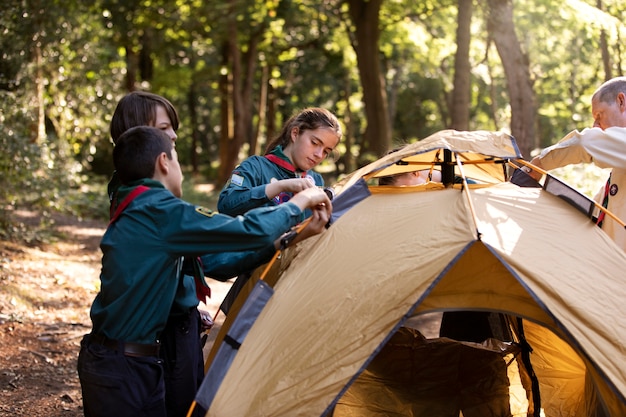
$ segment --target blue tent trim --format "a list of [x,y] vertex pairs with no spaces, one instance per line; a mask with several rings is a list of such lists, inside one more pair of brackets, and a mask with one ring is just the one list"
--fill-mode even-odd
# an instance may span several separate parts
[[240,347],[251,328],[265,306],[274,293],[274,291],[265,281],[258,281],[245,302],[218,350],[214,359],[206,374],[202,383],[195,397],[195,401],[204,408],[208,410],[214,398]]

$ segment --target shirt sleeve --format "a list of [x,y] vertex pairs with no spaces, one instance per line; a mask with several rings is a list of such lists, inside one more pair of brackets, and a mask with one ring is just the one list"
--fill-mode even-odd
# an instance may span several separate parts
[[271,201],[266,197],[265,188],[267,184],[261,165],[258,160],[259,157],[250,157],[242,162],[231,174],[231,177],[221,192],[218,199],[217,208],[220,213],[227,214],[232,216],[241,215],[252,209],[266,205]]
[[164,202],[157,226],[162,237],[165,251],[174,255],[193,255],[198,256],[226,252],[257,251],[267,250],[280,236],[298,223],[302,213],[298,206],[292,203],[286,203],[279,206],[263,207],[251,210],[243,215],[232,217],[186,203],[172,196],[168,203]]
[[600,168],[617,168],[626,169],[626,128],[614,127],[603,130],[598,128],[587,128],[581,131],[575,130],[569,133],[558,143],[543,150],[540,156],[541,163],[544,169],[550,170],[572,164],[592,162]]
[[272,244],[264,249],[260,250],[240,252],[225,252],[203,255],[202,258],[203,271],[206,276],[219,281],[225,281],[243,273],[254,269],[270,261],[276,250]]

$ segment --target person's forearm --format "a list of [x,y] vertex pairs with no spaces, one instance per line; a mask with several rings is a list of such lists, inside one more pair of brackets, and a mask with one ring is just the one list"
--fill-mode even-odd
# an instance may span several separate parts
[[277,196],[282,190],[281,191],[281,186],[279,181],[276,181],[265,185],[265,195],[267,196],[268,200],[270,200]]

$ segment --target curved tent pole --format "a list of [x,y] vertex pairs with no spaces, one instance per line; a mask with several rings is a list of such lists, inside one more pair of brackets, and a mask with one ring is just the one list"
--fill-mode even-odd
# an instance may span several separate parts
[[[470,211],[474,224],[477,239],[481,241],[481,234],[479,230],[474,207],[469,190],[467,179],[464,173],[462,163],[460,159],[455,152],[455,157],[456,161],[462,181],[462,191],[464,191],[467,197],[468,202]],[[452,168],[452,174],[454,171]]]

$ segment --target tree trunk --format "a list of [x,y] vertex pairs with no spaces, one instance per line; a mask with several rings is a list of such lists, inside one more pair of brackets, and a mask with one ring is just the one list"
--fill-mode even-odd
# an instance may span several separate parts
[[345,132],[343,134],[343,140],[346,150],[340,158],[344,163],[343,172],[351,172],[357,169],[356,159],[352,152],[355,128],[350,103],[350,98],[352,94],[351,81],[349,74],[346,74],[346,77],[344,81],[345,89],[345,95],[344,99],[346,103],[346,107],[344,117]]
[[37,131],[34,142],[40,146],[44,144],[46,139],[45,118],[45,79],[43,73],[43,66],[42,51],[39,43],[36,43],[34,50],[36,70],[36,81],[35,79],[37,95],[36,93],[37,111]]
[[231,172],[239,162],[239,154],[243,143],[252,143],[254,132],[252,117],[252,107],[254,78],[258,56],[258,44],[264,32],[265,25],[261,24],[256,30],[251,33],[246,46],[246,53],[242,54],[238,41],[238,34],[237,16],[234,11],[236,7],[236,0],[230,0],[231,18],[228,24],[228,46],[227,51],[231,69],[230,90],[232,109],[233,135],[226,144],[226,152],[219,151],[222,157],[218,174],[218,184],[224,184],[228,179]]
[[137,78],[137,72],[139,59],[137,55],[133,50],[130,40],[127,40],[128,43],[125,45],[126,61],[126,70],[125,85],[126,91],[131,92],[136,90]]
[[347,0],[349,11],[356,35],[353,45],[356,54],[358,67],[363,93],[363,100],[367,122],[367,126],[364,135],[364,150],[374,152],[378,157],[384,154],[389,150],[391,143],[391,129],[387,106],[387,100],[385,88],[385,80],[381,70],[378,43],[380,34],[379,25],[379,11],[383,0]]
[[[600,34],[600,46],[602,57],[603,66],[605,74],[605,80],[608,80],[612,78],[612,71],[611,58],[608,50],[608,46],[606,32],[604,28],[602,28]],[[603,10],[602,0],[597,0],[597,9],[601,11]]]
[[225,53],[227,57],[226,61],[230,64],[230,68],[228,81],[230,101],[229,111],[232,111],[232,117],[229,118],[229,126],[232,119],[232,137],[230,134],[227,140],[223,135],[220,144],[220,164],[217,181],[220,186],[226,183],[233,168],[237,165],[239,152],[246,136],[244,99],[242,93],[243,78],[242,75],[241,54],[237,43],[238,31],[236,13],[234,13],[236,0],[230,0],[231,17],[228,23],[228,39],[226,43]]
[[[258,45],[263,35],[265,28],[265,24],[260,24],[250,35],[246,49],[247,53],[243,54],[245,69],[245,76],[242,83],[241,97],[242,113],[239,122],[243,124],[243,136],[241,144],[248,142],[249,146],[248,155],[256,154],[256,130],[253,121],[253,105],[255,77],[258,61]],[[240,148],[236,150],[239,155]]]
[[451,128],[458,130],[469,130],[470,102],[471,93],[469,51],[471,38],[472,0],[458,0],[458,6],[457,29],[456,33],[457,47],[455,58],[454,86],[450,104],[451,114]]
[[238,31],[236,20],[234,18],[229,24],[229,46],[228,51],[231,67],[231,90],[230,88],[232,108],[233,134],[231,139],[228,144],[227,157],[222,163],[221,170],[224,175],[218,179],[220,184],[224,184],[228,178],[232,170],[237,164],[239,151],[245,140],[245,136],[246,128],[244,124],[245,118],[245,112],[244,99],[242,93],[242,85],[243,79],[242,74],[241,55],[237,41]]
[[511,133],[516,140],[522,155],[526,158],[530,158],[530,152],[537,144],[535,134],[535,126],[536,120],[534,97],[530,75],[528,58],[522,50],[516,34],[513,19],[513,6],[511,0],[488,0],[489,9],[488,14],[488,30],[502,61],[507,82],[507,86],[511,108]]
[[[265,149],[268,143],[273,140],[278,133],[277,132],[276,120],[277,114],[277,96],[276,91],[271,83],[268,83],[267,103],[266,126],[266,134],[267,142],[263,148],[261,153],[265,153]],[[271,73],[271,69],[269,72]]]
[[193,175],[197,175],[199,172],[199,165],[197,152],[196,150],[200,141],[198,129],[198,119],[196,107],[196,86],[193,80],[189,87],[189,90],[187,95],[188,111],[191,128],[191,140],[190,155]]
[[140,38],[140,45],[141,47],[138,58],[138,63],[139,73],[142,81],[146,81],[150,82],[153,80],[154,70],[154,65],[152,57],[153,48],[152,45],[152,29],[146,29],[143,34]]
[[262,77],[260,85],[260,93],[258,111],[258,118],[250,145],[249,155],[255,155],[260,152],[259,145],[259,138],[261,135],[264,124],[265,124],[267,96],[269,72],[268,66],[264,65],[262,68]]
[[[231,75],[229,71],[224,71],[219,79],[220,111],[220,127],[219,150],[219,157],[220,163],[218,169],[217,181],[218,185],[224,184],[229,174],[228,167],[226,163],[228,159],[229,144],[232,140],[233,130],[231,102],[232,98],[231,89]],[[222,60],[222,67],[227,69],[229,62],[229,45],[230,40],[226,39],[223,44],[221,52]]]

